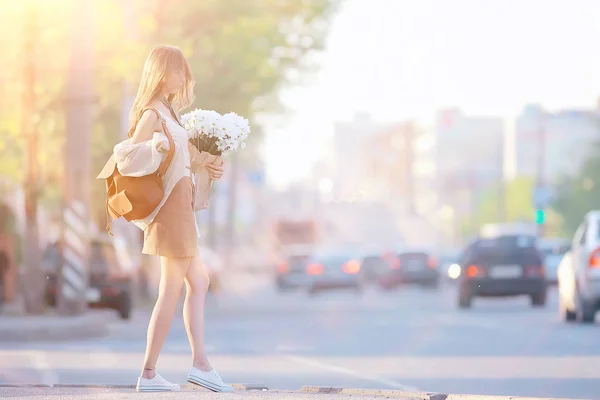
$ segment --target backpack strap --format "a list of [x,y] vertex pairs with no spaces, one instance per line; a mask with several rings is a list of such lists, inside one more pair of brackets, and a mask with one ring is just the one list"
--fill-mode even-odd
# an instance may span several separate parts
[[167,137],[169,144],[169,150],[166,158],[160,163],[158,170],[158,177],[163,178],[167,171],[171,163],[172,159],[174,155],[175,147],[174,141],[171,134],[166,125],[166,120],[163,115],[154,108],[147,108],[142,111],[142,115],[146,110],[150,110],[154,112],[160,120],[164,132]]

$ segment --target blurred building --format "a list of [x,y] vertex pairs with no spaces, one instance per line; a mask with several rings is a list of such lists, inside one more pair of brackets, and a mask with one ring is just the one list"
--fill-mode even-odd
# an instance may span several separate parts
[[430,129],[426,129],[411,121],[405,121],[383,127],[371,139],[368,146],[371,151],[369,159],[368,178],[363,184],[370,196],[368,200],[378,202],[390,210],[401,233],[406,244],[433,245],[437,240],[439,225],[436,219],[437,200],[436,185],[436,157],[434,132]]
[[474,211],[481,196],[485,191],[495,187],[500,187],[505,178],[504,170],[505,148],[505,122],[502,118],[485,116],[472,116],[466,115],[457,109],[449,109],[438,112],[435,123],[435,150],[438,203],[441,219],[448,223],[447,234],[452,239],[460,237],[460,228],[462,221]]
[[368,181],[371,171],[369,167],[370,159],[374,149],[369,148],[369,142],[381,128],[368,114],[361,113],[354,116],[353,120],[345,122],[337,122],[334,127],[333,154],[333,163],[336,167],[333,175],[334,187],[334,197],[343,200],[359,197],[370,197],[368,190],[363,184]]
[[575,173],[582,165],[593,145],[600,141],[600,111],[592,109],[586,110],[561,110],[553,113],[547,112],[537,105],[530,105],[523,110],[516,120],[513,144],[515,157],[515,175],[522,176],[537,177],[539,168],[545,181],[551,183],[556,182],[562,175]]

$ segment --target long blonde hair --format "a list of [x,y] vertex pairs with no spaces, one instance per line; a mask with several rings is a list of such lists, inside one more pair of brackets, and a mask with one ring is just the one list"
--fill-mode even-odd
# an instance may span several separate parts
[[152,49],[145,62],[139,87],[130,115],[130,123],[128,132],[128,136],[132,137],[144,109],[148,108],[152,104],[161,99],[164,94],[164,89],[166,81],[171,73],[182,71],[185,76],[185,83],[177,93],[168,95],[167,100],[177,112],[189,106],[193,103],[193,89],[195,83],[192,76],[190,66],[187,60],[179,48],[173,46],[161,45]]

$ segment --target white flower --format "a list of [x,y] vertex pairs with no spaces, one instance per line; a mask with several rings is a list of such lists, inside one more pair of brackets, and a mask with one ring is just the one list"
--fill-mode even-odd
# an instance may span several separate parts
[[188,138],[194,138],[202,135],[213,136],[215,127],[217,122],[221,117],[221,115],[215,111],[209,110],[196,109],[185,114],[181,118],[182,124],[188,133]]
[[182,124],[188,133],[190,139],[204,135],[208,137],[216,137],[216,144],[218,149],[223,153],[236,150],[239,148],[245,148],[245,141],[250,133],[250,126],[248,120],[232,112],[222,116],[214,110],[208,110],[196,109],[181,116]]

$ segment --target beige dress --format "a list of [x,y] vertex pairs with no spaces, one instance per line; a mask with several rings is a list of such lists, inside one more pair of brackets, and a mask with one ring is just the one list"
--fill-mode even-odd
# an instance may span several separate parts
[[[160,113],[166,124],[174,140],[175,146],[175,151],[169,168],[163,179],[163,186],[165,194],[163,200],[151,215],[144,219],[131,221],[137,226],[144,231],[144,244],[142,252],[146,254],[170,257],[192,257],[196,255],[198,250],[198,232],[196,224],[193,203],[193,185],[191,177],[190,154],[188,148],[188,138],[186,130],[172,119]],[[141,176],[155,171],[158,165],[166,155],[169,146],[166,136],[163,132],[156,132],[152,140],[147,143],[129,145],[126,140],[115,147],[114,152],[119,171],[122,175]]]

